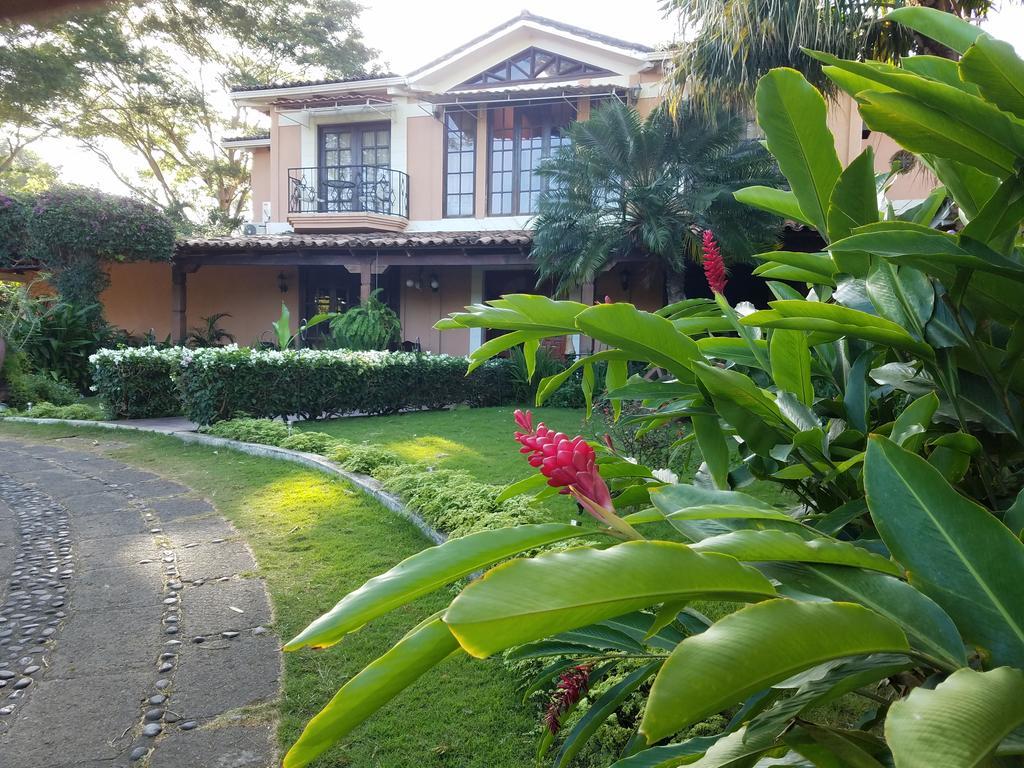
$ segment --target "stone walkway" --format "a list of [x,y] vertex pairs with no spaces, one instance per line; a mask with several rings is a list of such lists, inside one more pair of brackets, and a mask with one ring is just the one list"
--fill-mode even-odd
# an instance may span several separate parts
[[102,456],[89,441],[73,439],[40,443],[0,439],[0,765],[4,768],[117,768],[137,765],[152,768],[265,768],[276,764],[273,727],[281,671],[278,639],[264,627],[272,622],[270,603],[250,551],[229,523],[185,486]]

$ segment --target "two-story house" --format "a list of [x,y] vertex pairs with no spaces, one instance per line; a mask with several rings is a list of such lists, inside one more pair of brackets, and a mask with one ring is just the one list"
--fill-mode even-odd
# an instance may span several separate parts
[[[219,312],[231,313],[222,323],[243,344],[265,337],[284,300],[294,319],[351,307],[376,288],[401,317],[404,339],[431,351],[465,355],[484,341],[482,331],[438,332],[432,328],[438,319],[465,306],[511,292],[535,291],[536,277],[529,258],[529,223],[546,184],[536,169],[566,141],[565,128],[608,99],[626,102],[645,114],[662,100],[669,52],[599,34],[525,12],[408,74],[239,88],[231,94],[236,104],[268,115],[268,134],[224,140],[226,145],[251,152],[253,216],[246,235],[180,241],[173,265],[135,264],[112,266],[112,284],[103,298],[108,319],[121,327],[180,338],[204,316]],[[585,303],[606,295],[651,309],[663,303],[663,278],[645,264],[621,262],[582,289],[577,297]],[[883,167],[896,147],[884,137],[862,137],[860,119],[850,101],[834,106],[832,120],[843,164],[853,159],[867,142],[879,144],[878,163]],[[893,197],[921,197],[919,190],[897,188]]]

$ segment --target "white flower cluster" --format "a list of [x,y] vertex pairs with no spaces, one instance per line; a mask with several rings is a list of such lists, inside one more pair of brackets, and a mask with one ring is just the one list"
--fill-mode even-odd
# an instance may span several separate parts
[[[159,360],[185,368],[194,365],[204,368],[243,351],[245,358],[251,361],[279,365],[286,362],[303,361],[323,363],[334,360],[357,361],[371,365],[378,365],[391,360],[402,360],[416,357],[416,353],[377,351],[330,350],[305,349],[282,350],[240,348],[236,343],[224,346],[194,349],[183,347],[147,347],[112,349],[102,349],[90,356],[90,362],[94,364],[100,361],[117,365],[126,361],[149,360]],[[440,362],[452,358],[448,355],[437,355],[427,352],[420,355]]]
[[146,347],[132,347],[117,349],[100,349],[89,357],[90,363],[95,364],[102,361],[112,363],[116,365],[124,361],[147,360],[161,360],[173,364],[179,362],[183,353],[189,350],[179,347],[162,347],[148,346]]

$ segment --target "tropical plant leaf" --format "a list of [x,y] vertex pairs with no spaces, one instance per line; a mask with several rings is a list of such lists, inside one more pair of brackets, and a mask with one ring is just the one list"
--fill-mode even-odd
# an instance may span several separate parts
[[803,405],[811,406],[814,400],[814,392],[811,376],[811,359],[806,332],[779,329],[773,332],[769,344],[770,358],[773,378],[778,388],[793,393]]
[[984,33],[979,27],[951,14],[932,8],[917,6],[908,6],[895,9],[888,14],[887,19],[904,25],[962,54]]
[[640,359],[647,360],[670,371],[681,381],[693,380],[690,370],[693,361],[700,358],[700,353],[694,341],[676,329],[670,321],[655,314],[641,311],[629,304],[617,303],[597,305],[581,312],[576,321],[580,331],[598,340],[627,352],[636,352]]
[[370,580],[340,601],[335,607],[312,623],[283,647],[287,652],[306,647],[322,648],[332,645],[373,619],[471,573],[524,551],[555,542],[594,533],[575,526],[559,524],[540,524],[482,531],[422,550],[403,561],[385,573]]
[[1024,63],[1009,43],[997,40],[987,35],[979,35],[960,61],[959,70],[963,80],[975,84],[982,95],[1001,109],[1024,119],[1024,88],[1021,84],[1024,80]]
[[691,598],[757,600],[775,595],[772,586],[760,573],[724,555],[701,555],[680,544],[655,541],[633,541],[602,550],[581,548],[562,552],[545,553],[531,559],[514,560],[492,569],[484,578],[467,586],[448,608],[444,618],[464,648],[473,656],[485,657],[510,647],[672,600]]
[[759,81],[755,98],[759,125],[765,133],[768,149],[775,157],[793,192],[804,215],[820,233],[827,233],[826,219],[830,198],[841,171],[833,137],[826,125],[826,104],[820,93],[795,70],[781,68],[772,70]]
[[739,202],[771,213],[785,220],[791,220],[813,227],[814,223],[802,211],[795,195],[792,191],[762,186],[750,186],[733,193],[734,198]]
[[[873,151],[869,146],[842,171],[830,197],[827,220],[829,241],[835,241],[848,236],[855,228],[877,222],[879,218],[874,176],[874,158]],[[843,270],[855,275],[848,269]]]
[[612,764],[609,768],[676,768],[677,766],[691,763],[686,758],[694,757],[705,754],[721,737],[712,737],[698,737],[676,744],[670,744],[649,748],[637,753],[619,760]]
[[794,588],[804,595],[816,595],[840,602],[853,602],[858,603],[899,624],[913,647],[936,660],[936,665],[951,669],[965,666],[967,662],[964,644],[952,619],[932,600],[902,580],[881,573],[824,564],[773,563],[760,567],[763,572],[783,585],[780,589],[784,595]]
[[966,639],[979,646],[994,665],[1024,666],[1024,604],[1019,595],[1020,584],[1024,582],[1024,544],[988,511],[955,491],[935,468],[924,459],[901,448],[885,438],[873,435],[869,442],[865,467],[865,489],[871,516],[884,542],[897,560],[907,569],[910,582],[946,610]]
[[708,415],[692,414],[690,418],[697,441],[715,487],[724,490],[729,490],[729,474],[730,454],[725,435],[722,429],[717,415]]
[[893,704],[886,719],[885,732],[897,768],[910,768],[945,765],[956,766],[988,766],[988,759],[1006,736],[1024,721],[1024,670],[1001,667],[990,671],[982,672],[964,668],[955,672],[933,690],[922,687],[915,688],[906,699]]
[[825,663],[806,674],[815,674],[812,678],[802,681],[793,694],[777,702],[772,706],[753,717],[747,724],[747,732],[752,738],[775,739],[794,718],[810,709],[823,705],[845,694],[913,667],[916,662],[911,657],[897,654],[872,654],[872,655]]
[[411,684],[423,674],[459,649],[459,645],[445,624],[439,619],[433,619],[421,625],[408,634],[391,649],[352,678],[306,726],[296,743],[290,748],[283,761],[284,768],[303,768]]
[[771,562],[786,561],[829,564],[863,568],[897,576],[901,574],[899,566],[886,558],[849,543],[823,537],[809,540],[790,532],[775,530],[740,530],[704,539],[690,546],[696,552],[717,552],[730,555],[743,562]]
[[896,623],[858,605],[841,603],[823,603],[772,600],[744,608],[721,619],[705,632],[685,639],[666,661],[654,682],[640,728],[649,743],[662,739],[761,690],[804,670],[832,659],[873,653],[910,651],[910,647],[903,632]]

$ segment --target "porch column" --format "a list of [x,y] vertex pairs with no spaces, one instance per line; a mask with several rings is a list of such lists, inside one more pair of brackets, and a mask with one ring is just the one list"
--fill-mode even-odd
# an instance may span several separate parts
[[367,261],[360,262],[360,303],[363,304],[368,300],[371,292],[372,278],[373,271],[371,262]]
[[172,336],[177,342],[182,344],[187,341],[187,275],[183,267],[175,265],[172,269],[172,317],[171,332]]

